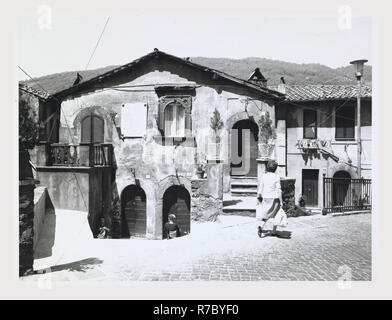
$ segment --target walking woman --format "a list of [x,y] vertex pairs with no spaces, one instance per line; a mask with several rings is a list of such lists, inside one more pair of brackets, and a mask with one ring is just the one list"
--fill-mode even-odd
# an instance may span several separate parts
[[[270,159],[266,166],[266,173],[263,175],[262,182],[258,187],[257,198],[258,196],[258,203],[256,209],[256,218],[263,222],[258,228],[258,233],[259,237],[262,237],[263,229],[266,223],[269,219],[274,218],[281,207],[282,203],[282,195],[280,181],[280,177],[275,173],[277,169],[278,165],[276,161]],[[272,232],[272,235],[276,235],[277,225],[274,224]]]

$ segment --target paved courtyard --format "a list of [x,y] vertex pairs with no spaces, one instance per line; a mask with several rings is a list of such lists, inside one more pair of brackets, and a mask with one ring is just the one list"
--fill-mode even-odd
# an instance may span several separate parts
[[337,217],[317,215],[308,217],[290,218],[289,225],[285,230],[292,232],[291,239],[272,237],[259,238],[256,231],[257,223],[252,217],[221,216],[220,221],[215,223],[192,223],[191,236],[170,240],[112,239],[108,240],[91,239],[72,237],[67,248],[63,248],[62,252],[57,251],[55,260],[36,259],[35,269],[43,271],[44,267],[51,267],[46,274],[36,274],[21,278],[22,282],[38,281],[48,277],[53,281],[172,281],[207,280],[230,281],[312,280],[337,280],[345,276],[355,280],[371,280],[371,213]]

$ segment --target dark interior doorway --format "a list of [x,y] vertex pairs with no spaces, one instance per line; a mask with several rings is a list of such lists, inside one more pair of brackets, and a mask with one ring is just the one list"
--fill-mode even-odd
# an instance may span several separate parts
[[[165,192],[163,196],[163,207],[162,230],[163,230],[165,223],[168,222],[168,218],[169,214],[174,214],[177,219],[177,223],[181,230],[181,235],[185,235],[190,233],[190,223],[191,219],[190,210],[190,195],[185,187],[175,185],[168,188]],[[166,236],[164,234],[164,239]]]
[[126,238],[133,237],[146,237],[146,196],[144,191],[141,187],[134,185],[128,185],[123,191],[121,195],[121,202],[122,224],[122,236]]
[[333,206],[340,206],[345,205],[350,185],[351,177],[349,173],[345,171],[339,171],[334,174],[333,179]]
[[313,207],[317,207],[318,205],[318,194],[319,174],[319,170],[315,169],[303,169],[302,172],[302,193],[305,197],[305,200],[306,206]]
[[258,126],[254,121],[247,119],[241,120],[235,123],[231,131],[231,175],[236,176],[240,176],[257,177],[257,167],[258,145],[258,134],[259,130]]

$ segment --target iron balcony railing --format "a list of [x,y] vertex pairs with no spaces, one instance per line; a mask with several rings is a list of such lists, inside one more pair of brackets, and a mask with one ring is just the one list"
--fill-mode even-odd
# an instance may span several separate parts
[[103,143],[101,144],[89,144],[79,145],[57,144],[50,144],[48,152],[48,159],[47,164],[50,166],[86,166],[90,167],[97,166],[109,166],[113,165],[113,148],[112,144]]

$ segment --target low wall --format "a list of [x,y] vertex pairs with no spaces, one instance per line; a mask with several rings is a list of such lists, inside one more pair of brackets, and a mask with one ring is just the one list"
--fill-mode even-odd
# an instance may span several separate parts
[[89,172],[88,168],[84,169],[71,171],[69,168],[45,167],[43,168],[38,168],[37,173],[37,177],[40,182],[40,186],[45,186],[52,201],[55,208],[82,211],[88,211],[89,203]]
[[37,177],[40,181],[40,186],[46,187],[48,195],[52,202],[55,208],[86,212],[88,212],[88,220],[93,234],[96,235],[100,216],[108,215],[111,210],[111,193],[112,195],[111,168],[71,167],[53,167],[47,166],[45,167],[37,167]]
[[34,250],[36,249],[41,233],[45,220],[45,216],[48,214],[54,214],[54,208],[48,193],[46,187],[42,186],[38,187],[34,190],[34,237],[33,235]]
[[19,275],[21,276],[33,269],[33,262],[34,258],[33,253],[33,240],[34,230],[33,226],[34,214],[34,195],[35,181],[32,179],[28,179],[24,180],[20,180],[19,183]]

